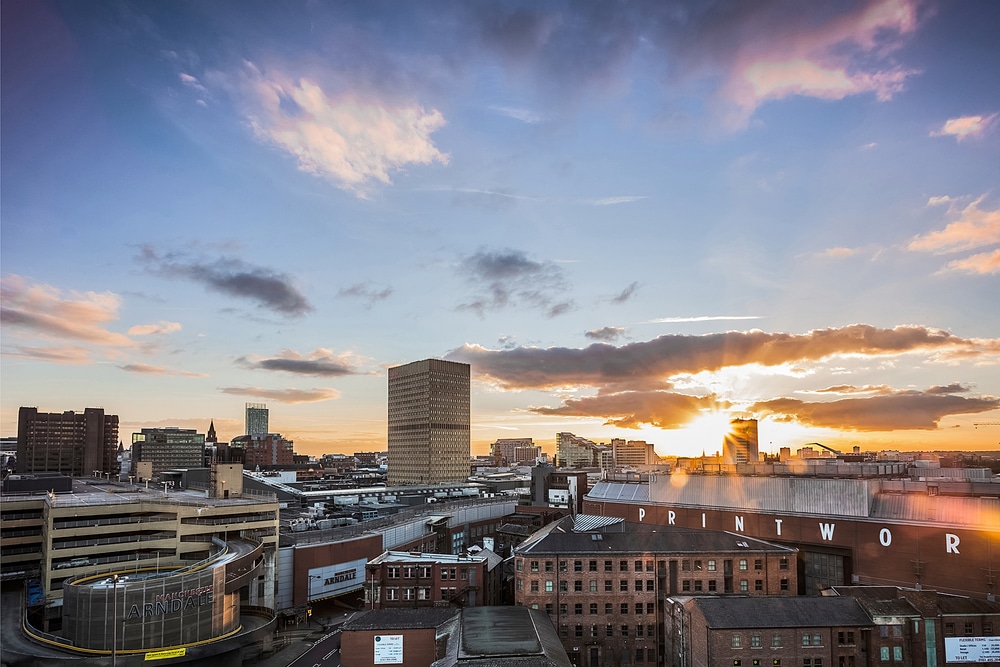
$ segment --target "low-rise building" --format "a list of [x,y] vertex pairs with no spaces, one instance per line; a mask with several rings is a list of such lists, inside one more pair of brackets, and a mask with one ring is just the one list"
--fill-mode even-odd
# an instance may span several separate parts
[[395,609],[371,611],[345,624],[341,639],[341,664],[345,667],[372,667],[378,664],[403,664],[409,667],[525,667],[568,667],[572,664],[545,616],[539,612],[523,608],[490,606],[462,609]]
[[858,667],[865,665],[865,639],[871,626],[871,619],[858,602],[852,599],[814,596],[786,598],[729,596],[709,597],[685,597],[668,599],[665,623],[665,666],[674,667]]
[[478,549],[473,552],[459,555],[432,553],[387,551],[368,562],[366,580],[366,603],[369,608],[380,609],[399,607],[479,606],[500,604],[502,594],[502,559],[488,549]]

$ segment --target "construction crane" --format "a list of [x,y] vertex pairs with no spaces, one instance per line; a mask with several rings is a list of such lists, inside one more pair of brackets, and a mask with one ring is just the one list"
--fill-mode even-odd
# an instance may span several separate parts
[[804,445],[805,446],[816,445],[833,453],[839,456],[843,456],[843,452],[817,442],[811,442]]

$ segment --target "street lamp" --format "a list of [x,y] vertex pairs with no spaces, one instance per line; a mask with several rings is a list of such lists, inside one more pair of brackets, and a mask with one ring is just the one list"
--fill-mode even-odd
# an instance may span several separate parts
[[112,576],[113,584],[113,629],[112,658],[112,666],[115,667],[117,658],[117,626],[118,618],[117,595],[117,588],[119,577],[117,573]]

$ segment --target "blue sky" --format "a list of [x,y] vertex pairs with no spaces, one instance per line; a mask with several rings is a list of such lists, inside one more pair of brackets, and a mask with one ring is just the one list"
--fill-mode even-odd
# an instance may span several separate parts
[[142,427],[169,425],[206,429],[211,419],[224,439],[240,434],[244,402],[267,402],[272,426],[308,453],[384,448],[386,367],[432,356],[473,364],[473,451],[500,437],[532,437],[549,447],[556,432],[650,440],[665,455],[717,450],[728,417],[758,417],[762,449],[818,442],[869,448],[997,448],[1000,428],[973,424],[1000,419],[1000,57],[996,3],[846,2],[427,3],[44,2],[3,2],[0,149],[3,299],[1,429],[12,436],[21,404],[52,412],[100,405],[121,416],[123,440]]

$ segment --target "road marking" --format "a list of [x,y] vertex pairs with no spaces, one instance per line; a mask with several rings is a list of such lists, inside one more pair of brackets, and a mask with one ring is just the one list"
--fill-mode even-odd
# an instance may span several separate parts
[[326,660],[336,653],[336,651],[334,650],[324,656],[324,660]]

